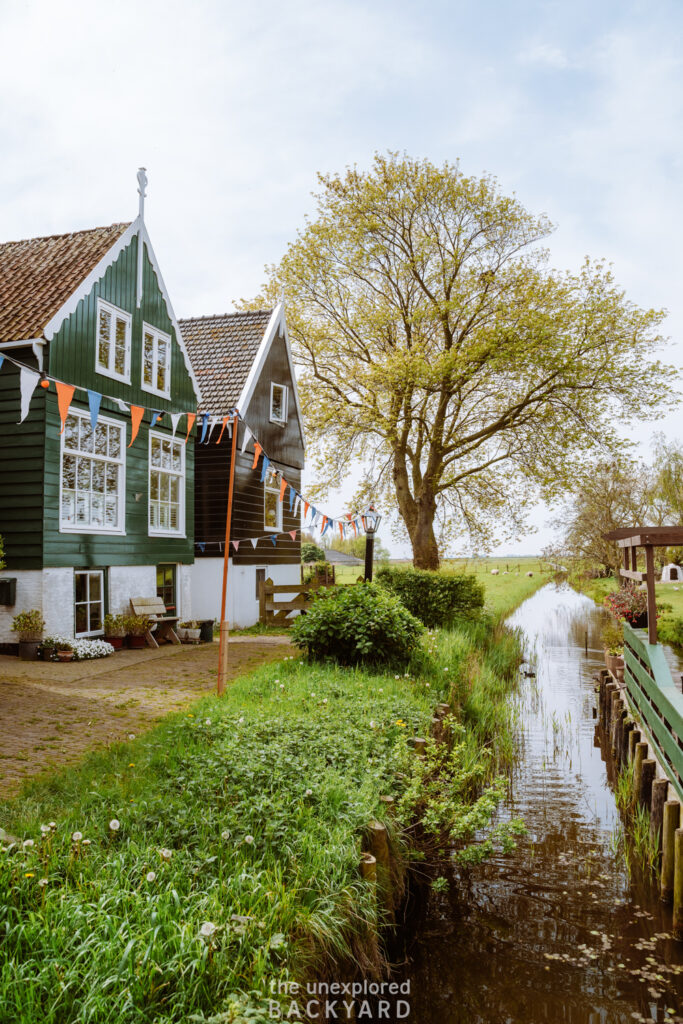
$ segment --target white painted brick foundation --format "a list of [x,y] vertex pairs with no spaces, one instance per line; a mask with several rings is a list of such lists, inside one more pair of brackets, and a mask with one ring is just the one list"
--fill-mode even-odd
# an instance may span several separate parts
[[109,570],[109,607],[111,614],[131,614],[130,598],[156,597],[156,565],[147,566],[112,566]]
[[[192,584],[192,617],[198,620],[209,619],[220,619],[223,566],[223,558],[200,558],[191,566],[185,567],[191,572]],[[244,628],[255,624],[259,617],[259,604],[256,595],[256,566],[234,566],[231,558],[229,564],[227,606],[227,612],[231,628]],[[271,578],[276,585],[300,584],[300,568],[299,564],[287,565],[269,565],[264,562],[262,566],[266,571],[266,578]],[[278,599],[286,600],[296,595],[281,594]]]
[[45,633],[73,636],[74,632],[74,570],[69,567],[64,568],[48,568],[43,570],[43,615],[46,622]]
[[16,643],[18,639],[16,634],[11,631],[12,620],[17,613],[37,608],[43,612],[43,574],[41,570],[34,570],[14,571],[4,570],[1,576],[16,578],[16,603],[12,606],[0,605],[0,643]]

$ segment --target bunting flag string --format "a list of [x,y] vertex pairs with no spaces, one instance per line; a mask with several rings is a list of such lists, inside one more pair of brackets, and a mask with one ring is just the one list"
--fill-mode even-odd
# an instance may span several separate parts
[[75,389],[74,385],[68,385],[61,382],[56,382],[56,388],[58,400],[58,406],[61,423],[61,428],[60,433],[64,432],[66,420]]
[[145,410],[144,406],[130,405],[131,421],[131,439],[127,447],[130,448],[134,442],[139,430]]

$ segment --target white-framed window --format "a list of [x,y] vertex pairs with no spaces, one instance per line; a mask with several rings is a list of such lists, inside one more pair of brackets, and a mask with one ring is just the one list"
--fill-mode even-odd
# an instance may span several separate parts
[[174,439],[169,435],[154,432],[150,432],[149,467],[149,535],[184,535],[185,529],[185,446],[183,441]]
[[171,340],[170,336],[143,322],[142,337],[142,377],[141,386],[145,391],[165,397],[170,397],[171,383]]
[[102,570],[76,570],[74,574],[75,592],[75,637],[86,637],[101,634],[103,629],[104,609],[104,575]]
[[61,439],[60,479],[60,532],[121,534],[125,532],[125,428],[123,423],[100,416],[93,432],[89,414],[72,408],[68,413]]
[[282,385],[271,382],[270,407],[270,421],[276,423],[285,424],[287,420],[288,406],[288,390],[287,386]]
[[277,477],[267,477],[264,486],[264,529],[280,532],[282,531],[282,511],[283,503],[279,500],[280,486]]
[[132,321],[131,314],[101,299],[97,299],[96,372],[126,382],[130,382],[131,325]]

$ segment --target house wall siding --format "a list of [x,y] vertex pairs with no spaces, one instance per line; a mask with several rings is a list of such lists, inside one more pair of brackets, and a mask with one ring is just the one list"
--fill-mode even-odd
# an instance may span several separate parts
[[[290,370],[285,339],[281,334],[274,338],[248,406],[240,411],[245,421],[254,433],[258,442],[263,446],[271,458],[276,459],[286,466],[303,469],[305,452],[302,442],[301,428],[294,400]],[[288,404],[288,417],[285,426],[270,422],[270,403],[271,383],[286,385],[289,389]],[[253,441],[247,449],[253,452]]]

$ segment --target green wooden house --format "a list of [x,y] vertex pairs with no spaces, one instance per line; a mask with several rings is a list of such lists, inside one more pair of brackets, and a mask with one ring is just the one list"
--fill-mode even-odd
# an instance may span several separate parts
[[[67,234],[0,244],[0,533],[4,539],[6,564],[0,584],[0,645],[17,640],[10,630],[12,617],[20,610],[41,608],[47,631],[79,636],[100,636],[105,613],[130,612],[131,597],[160,595],[182,618],[190,615],[190,574],[194,556],[194,444],[185,442],[189,420],[183,413],[195,414],[200,396],[197,384],[144,222],[145,175],[140,174],[140,212],[135,221]],[[55,379],[76,388],[62,425]],[[137,435],[132,443],[133,419],[130,407],[145,407]]]

